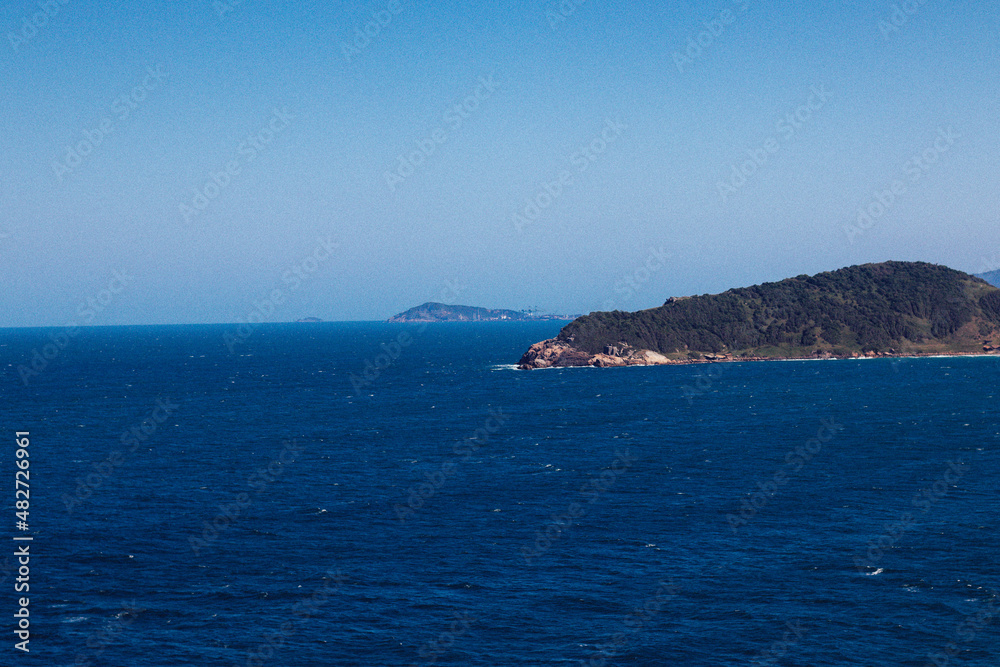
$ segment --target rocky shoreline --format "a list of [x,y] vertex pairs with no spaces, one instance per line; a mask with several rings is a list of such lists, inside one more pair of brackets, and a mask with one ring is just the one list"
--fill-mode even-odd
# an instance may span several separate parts
[[699,358],[673,359],[652,350],[638,350],[624,343],[606,347],[601,353],[593,354],[577,349],[567,342],[555,338],[533,343],[517,363],[518,369],[527,370],[555,367],[614,367],[644,365],[682,365],[704,363],[760,361],[886,358],[908,358],[942,356],[980,356],[1000,353],[1000,347],[984,343],[982,351],[968,352],[956,352],[946,351],[910,353],[896,351],[882,352],[854,353],[848,356],[841,356],[825,353],[807,357],[749,356],[734,356],[730,354],[704,354]]

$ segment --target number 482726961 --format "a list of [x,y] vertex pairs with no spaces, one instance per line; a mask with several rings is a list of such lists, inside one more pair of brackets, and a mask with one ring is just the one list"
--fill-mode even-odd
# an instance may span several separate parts
[[28,432],[17,432],[16,465],[18,469],[15,474],[15,502],[17,522],[17,527],[21,530],[28,530],[29,490],[30,473]]

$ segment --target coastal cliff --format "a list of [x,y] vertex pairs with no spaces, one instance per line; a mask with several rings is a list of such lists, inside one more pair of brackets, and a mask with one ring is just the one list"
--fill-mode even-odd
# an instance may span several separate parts
[[1000,290],[980,278],[942,266],[920,262],[886,262],[849,267],[812,276],[801,276],[712,295],[670,298],[661,307],[635,312],[598,312],[572,320],[555,338],[533,344],[520,359],[519,368],[528,369],[564,366],[619,366],[778,359],[834,358],[1000,353]]

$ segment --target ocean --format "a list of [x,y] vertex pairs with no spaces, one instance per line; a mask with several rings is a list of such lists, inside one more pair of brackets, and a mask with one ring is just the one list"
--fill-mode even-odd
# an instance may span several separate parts
[[[0,561],[2,664],[255,666],[376,665],[885,665],[994,667],[1000,663],[1000,411],[1000,358],[982,357],[816,361],[521,371],[512,366],[531,343],[556,335],[562,322],[404,324],[356,323],[114,327],[0,330],[0,424],[6,432],[1,458],[7,548]],[[30,452],[30,513],[19,530],[14,479],[19,448]],[[22,597],[28,598],[30,660],[15,647]],[[30,549],[29,592],[15,592],[19,571],[15,549]]]

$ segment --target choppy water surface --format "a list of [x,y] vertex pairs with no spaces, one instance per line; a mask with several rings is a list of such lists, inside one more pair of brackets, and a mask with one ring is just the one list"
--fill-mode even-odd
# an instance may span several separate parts
[[[530,343],[555,335],[560,323],[409,325],[326,323],[263,326],[226,347],[227,326],[92,328],[75,337],[25,385],[18,372],[59,330],[0,331],[0,362],[7,371],[0,392],[0,422],[10,435],[1,464],[13,476],[13,431],[31,431],[32,659],[47,665],[732,665],[753,663],[800,665],[995,665],[1000,663],[1000,536],[998,388],[1000,360],[993,358],[834,361],[518,371],[511,366]],[[4,607],[14,606],[12,557],[0,557]],[[5,494],[4,508],[13,525],[13,493]]]

